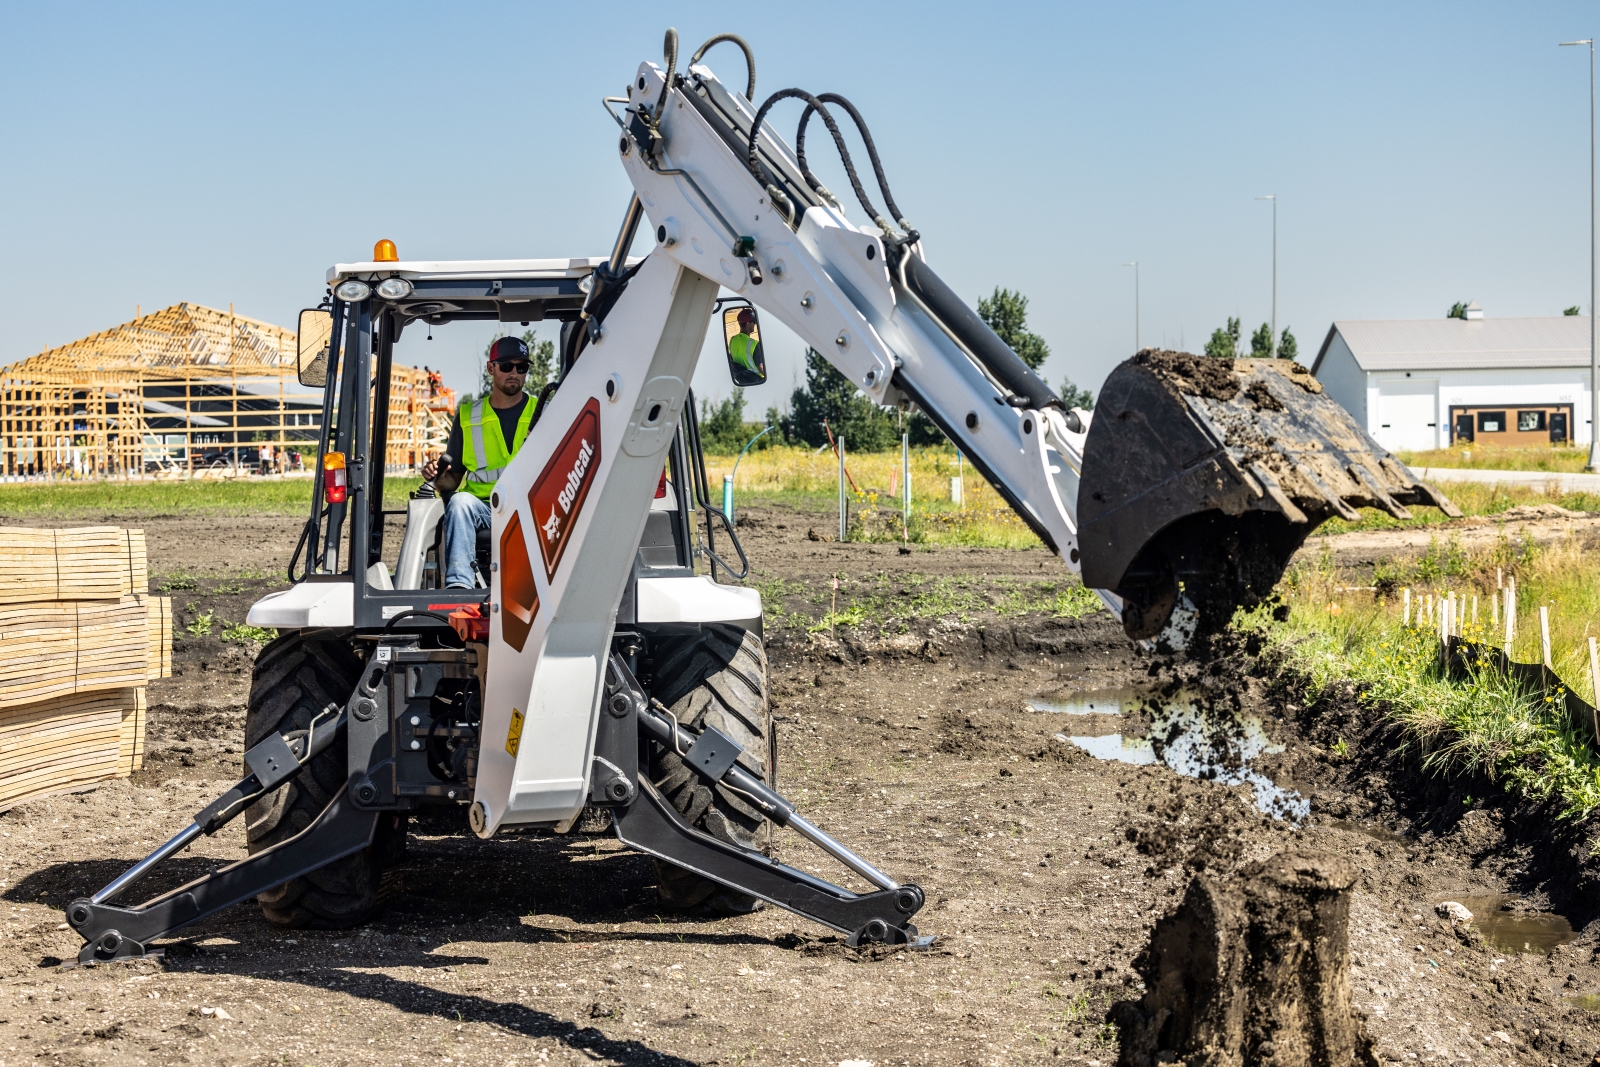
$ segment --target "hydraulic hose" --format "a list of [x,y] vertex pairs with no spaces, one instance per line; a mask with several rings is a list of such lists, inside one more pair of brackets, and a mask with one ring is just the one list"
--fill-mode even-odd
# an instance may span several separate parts
[[746,60],[748,81],[746,95],[747,100],[753,102],[756,83],[756,70],[752,49],[742,37],[732,33],[722,33],[714,36],[701,45],[692,56],[689,62],[690,67],[700,63],[705,54],[718,43],[731,42],[737,45],[742,51]]
[[901,255],[904,279],[915,295],[969,351],[1017,399],[1010,401],[1039,411],[1049,407],[1064,408],[1062,401],[1036,373],[952,290],[917,256],[906,250]]
[[[896,238],[893,228],[871,203],[860,181],[841,133],[834,119],[820,99],[802,89],[790,88],[773,93],[759,108],[752,125],[749,142],[748,167],[758,183],[762,183],[757,148],[761,126],[769,110],[777,103],[786,99],[803,99],[820,115],[833,138],[854,191],[864,210],[892,240]],[[814,190],[822,191],[821,183],[807,170],[803,175]]]
[[[918,236],[915,230],[905,219],[892,196],[874,141],[862,116],[850,101],[836,93],[824,93],[815,98],[822,103],[839,105],[850,115],[866,147],[881,192],[891,215],[907,234],[907,243],[914,243]],[[804,177],[815,188],[821,186],[806,164],[804,143],[806,129],[810,118],[817,106],[809,102],[799,122],[796,140],[796,156]],[[868,207],[868,214],[877,214]]]

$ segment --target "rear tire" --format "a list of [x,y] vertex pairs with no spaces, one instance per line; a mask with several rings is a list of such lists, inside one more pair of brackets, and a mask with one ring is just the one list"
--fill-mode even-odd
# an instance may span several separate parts
[[[273,732],[302,737],[313,719],[331,703],[343,707],[356,687],[363,666],[343,633],[290,631],[267,645],[259,655],[254,668],[246,722],[246,748],[256,744]],[[362,851],[257,896],[266,920],[275,925],[293,928],[345,928],[365,922],[383,906],[392,882],[384,875],[404,859],[405,818],[386,812],[380,819],[373,843]],[[293,836],[311,824],[347,783],[347,746],[343,736],[313,759],[296,778],[245,811],[249,853],[254,854]]]
[[[742,746],[739,764],[763,781],[770,781],[769,716],[767,694],[767,663],[761,637],[739,626],[713,624],[690,636],[657,638],[652,644],[652,696],[670,709],[681,724],[697,730],[712,726]],[[649,778],[685,820],[698,829],[731,844],[765,852],[770,849],[770,827],[763,815],[747,800],[721,784],[707,785],[675,751],[652,743]],[[655,860],[659,894],[664,904],[679,909],[701,909],[720,915],[747,914],[760,908],[760,901],[667,862]]]

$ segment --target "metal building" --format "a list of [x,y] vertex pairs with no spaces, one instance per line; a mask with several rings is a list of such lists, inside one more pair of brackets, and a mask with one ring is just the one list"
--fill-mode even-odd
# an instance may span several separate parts
[[1590,320],[1584,316],[1490,319],[1474,304],[1468,306],[1468,319],[1337,321],[1332,325],[1311,369],[1326,390],[1360,421],[1380,444],[1392,450],[1424,450],[1469,443],[1510,447],[1587,444],[1590,439]]

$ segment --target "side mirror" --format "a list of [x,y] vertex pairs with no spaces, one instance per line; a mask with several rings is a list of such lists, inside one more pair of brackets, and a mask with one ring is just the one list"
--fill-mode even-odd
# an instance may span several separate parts
[[740,387],[761,385],[768,379],[756,310],[753,306],[742,304],[724,308],[722,315],[727,358],[733,384]]
[[324,309],[307,309],[300,312],[298,324],[297,367],[299,381],[302,385],[321,388],[326,385],[332,333],[332,313]]

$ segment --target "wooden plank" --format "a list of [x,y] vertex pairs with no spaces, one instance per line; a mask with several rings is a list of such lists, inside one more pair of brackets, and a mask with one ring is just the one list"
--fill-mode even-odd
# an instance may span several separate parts
[[71,696],[0,710],[0,804],[12,804],[34,796],[56,793],[133,772],[141,766],[147,701],[141,686]]

